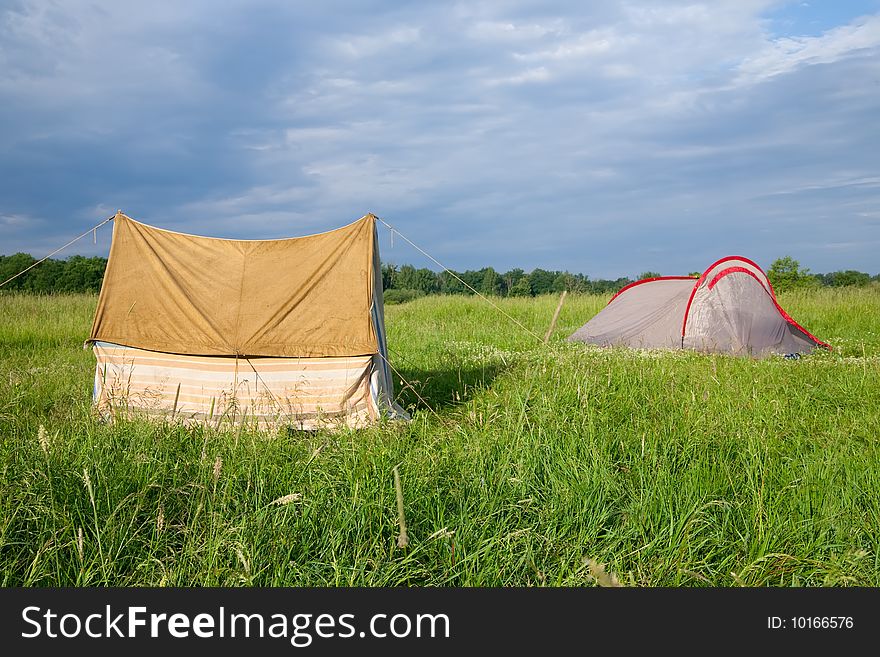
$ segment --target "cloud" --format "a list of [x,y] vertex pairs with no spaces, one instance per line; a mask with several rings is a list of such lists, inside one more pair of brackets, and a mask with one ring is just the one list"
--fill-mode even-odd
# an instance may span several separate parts
[[[25,0],[0,12],[0,194],[3,217],[28,217],[13,233],[1,223],[3,253],[62,243],[120,207],[133,217],[177,230],[233,237],[278,237],[326,230],[375,211],[450,267],[565,268],[598,276],[630,275],[649,269],[671,274],[692,271],[732,251],[763,262],[790,251],[815,272],[843,268],[876,269],[876,195],[880,74],[878,15],[840,15],[814,34],[776,33],[769,15],[793,6],[774,1],[665,2],[462,2],[455,5],[335,2],[304,6],[280,2],[181,3],[85,2],[48,3]],[[429,265],[398,243],[387,258]],[[103,245],[83,244],[88,253]]]
[[508,21],[478,21],[466,28],[466,33],[470,39],[480,42],[497,42],[511,44],[536,41],[549,36],[559,35],[565,32],[564,21],[560,19],[555,19],[548,24],[530,23],[516,23]]
[[835,28],[820,36],[790,37],[782,38],[771,41],[758,53],[744,60],[739,67],[738,81],[754,83],[778,75],[788,73],[801,66],[833,63],[849,57],[875,54],[880,46],[880,16],[870,16],[859,19],[852,24]]
[[0,214],[0,230],[5,229],[14,229],[26,226],[29,222],[29,218],[23,215],[12,214],[8,215]]
[[550,72],[544,65],[539,67],[529,68],[508,77],[488,80],[487,83],[491,85],[508,84],[517,85],[535,82],[544,82],[550,80],[551,76]]
[[372,57],[416,43],[420,40],[421,32],[420,28],[405,25],[392,28],[376,35],[352,35],[334,38],[330,41],[330,46],[338,51],[343,55],[350,58],[363,58]]

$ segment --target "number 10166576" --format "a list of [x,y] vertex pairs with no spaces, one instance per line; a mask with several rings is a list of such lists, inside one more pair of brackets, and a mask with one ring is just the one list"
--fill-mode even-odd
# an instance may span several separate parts
[[767,629],[852,629],[854,626],[854,621],[852,617],[848,616],[794,616],[790,617],[767,616]]

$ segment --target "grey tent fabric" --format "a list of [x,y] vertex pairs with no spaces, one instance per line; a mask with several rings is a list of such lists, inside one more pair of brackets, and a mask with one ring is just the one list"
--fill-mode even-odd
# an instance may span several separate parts
[[700,277],[663,277],[638,281],[620,291],[603,310],[570,336],[568,340],[607,346],[624,346],[633,348],[688,349],[703,352],[724,353],[759,357],[771,354],[809,353],[818,346],[830,349],[830,345],[818,339],[792,319],[778,304],[771,284],[759,266],[747,258],[731,256],[713,263]]
[[681,346],[681,327],[684,311],[696,280],[692,278],[678,279],[653,279],[622,290],[607,307],[572,335],[569,340],[591,343],[606,346],[620,345],[635,348],[675,348]]

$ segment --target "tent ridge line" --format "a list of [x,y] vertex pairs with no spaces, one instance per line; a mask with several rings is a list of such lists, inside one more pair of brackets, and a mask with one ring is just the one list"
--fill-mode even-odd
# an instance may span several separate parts
[[371,212],[345,225],[325,231],[303,235],[299,235],[279,238],[255,238],[251,239],[233,238],[228,238],[181,232],[165,228],[139,221],[123,213],[119,213],[107,220],[111,220],[120,215],[130,221],[157,231],[178,235],[200,239],[250,243],[261,242],[274,242],[303,239],[325,235],[346,229],[372,216],[375,217]]

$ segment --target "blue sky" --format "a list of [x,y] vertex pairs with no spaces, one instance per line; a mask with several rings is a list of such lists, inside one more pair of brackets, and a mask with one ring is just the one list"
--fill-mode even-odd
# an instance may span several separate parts
[[[451,268],[564,268],[598,277],[632,276],[647,269],[675,275],[701,269],[725,254],[745,255],[766,266],[776,257],[790,254],[815,272],[853,268],[877,274],[880,264],[880,1],[771,2],[762,0],[557,2],[521,0],[486,2],[216,2],[40,1],[0,2],[0,254],[26,251],[40,257],[119,209],[139,220],[174,230],[224,237],[275,238],[328,230],[373,211]],[[431,267],[423,256],[381,230],[383,260]],[[110,231],[105,228],[95,244],[88,238],[66,253],[107,254]]]

